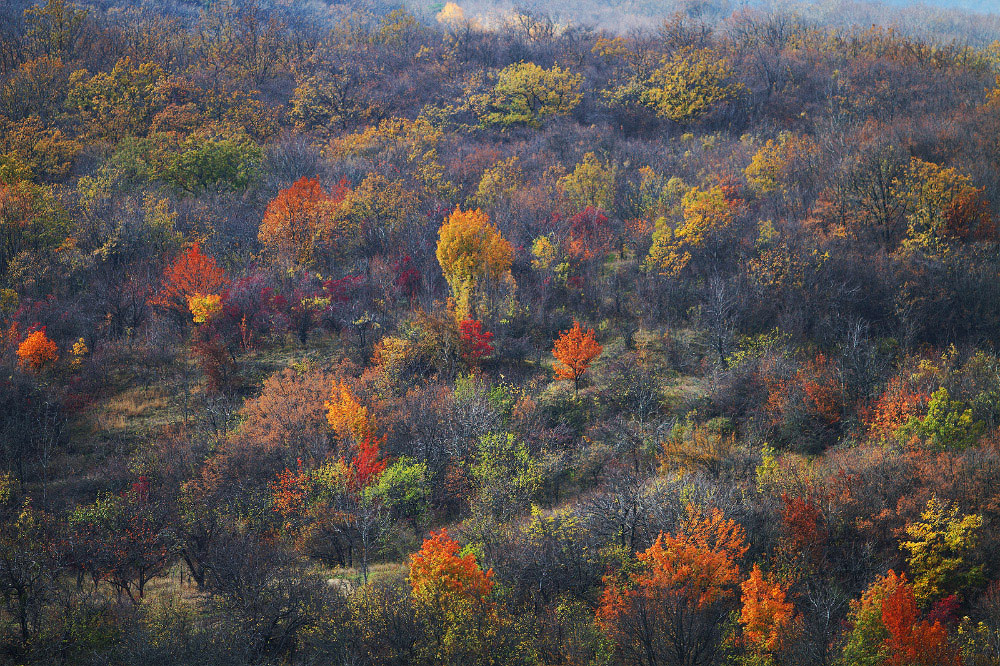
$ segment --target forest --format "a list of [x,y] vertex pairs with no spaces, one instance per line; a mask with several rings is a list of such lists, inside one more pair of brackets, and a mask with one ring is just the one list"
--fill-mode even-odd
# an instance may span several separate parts
[[1000,666],[1000,18],[910,9],[894,25],[888,8],[871,4],[837,14],[687,2],[645,26],[587,23],[519,7],[485,19],[453,2],[413,8],[371,2],[10,0],[0,6],[0,663],[69,665],[342,666]]

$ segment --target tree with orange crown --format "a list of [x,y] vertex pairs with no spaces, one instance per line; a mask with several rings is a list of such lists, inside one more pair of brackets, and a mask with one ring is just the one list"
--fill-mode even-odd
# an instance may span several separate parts
[[334,208],[344,200],[350,189],[347,181],[343,179],[329,191],[324,189],[317,178],[302,177],[289,187],[280,191],[268,205],[259,228],[258,237],[263,246],[272,254],[300,264],[310,263],[315,257],[316,243],[329,241],[334,225]]
[[421,550],[410,557],[409,577],[415,609],[418,617],[431,637],[427,649],[433,653],[426,655],[432,663],[470,663],[484,648],[495,641],[501,622],[491,595],[494,583],[492,569],[483,572],[473,554],[459,555],[458,543],[449,537],[445,528],[424,540]]
[[748,579],[741,584],[742,604],[739,620],[743,628],[743,635],[749,651],[757,657],[756,663],[772,663],[774,653],[778,652],[787,642],[794,628],[796,621],[794,606],[787,598],[787,591],[785,587],[770,578],[765,578],[758,565],[754,564]]
[[578,392],[580,378],[587,371],[594,359],[601,355],[603,348],[596,340],[593,329],[582,330],[578,321],[574,320],[573,328],[562,332],[560,336],[555,342],[552,352],[557,362],[553,367],[557,378],[574,381],[574,391]]
[[194,243],[187,251],[181,255],[164,271],[162,288],[150,301],[151,305],[174,313],[184,320],[189,320],[191,316],[190,300],[220,293],[229,282],[224,271],[211,256],[203,254],[198,243]]
[[44,327],[29,334],[23,342],[18,346],[17,353],[21,365],[34,371],[38,371],[58,359],[58,347],[52,340],[48,338]]
[[689,506],[687,519],[676,534],[663,534],[645,551],[638,554],[637,568],[605,577],[605,588],[596,613],[598,626],[612,642],[623,663],[640,666],[658,666],[663,664],[691,666],[707,666],[717,662],[739,580],[738,560],[747,550],[743,529],[734,521],[727,519],[716,509],[706,516]]

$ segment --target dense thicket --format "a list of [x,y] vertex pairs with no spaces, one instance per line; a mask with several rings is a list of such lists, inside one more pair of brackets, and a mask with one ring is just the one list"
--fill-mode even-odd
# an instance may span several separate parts
[[0,12],[0,578],[2,659],[21,664],[841,664],[1000,664],[1000,229],[1000,43],[953,39],[956,22],[926,40],[907,31],[744,11],[721,16],[696,3],[653,28],[635,33],[567,25],[521,10],[484,23],[450,2],[418,15],[376,6],[226,3],[127,6],[7,2]]

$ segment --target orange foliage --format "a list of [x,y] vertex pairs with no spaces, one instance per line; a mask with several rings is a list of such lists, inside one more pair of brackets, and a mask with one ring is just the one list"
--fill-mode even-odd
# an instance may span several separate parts
[[919,620],[919,614],[912,586],[906,580],[905,575],[896,576],[891,570],[886,580],[889,590],[882,603],[882,621],[889,634],[886,644],[889,652],[887,666],[956,666],[961,663],[960,657],[950,646],[946,628],[938,621]]
[[552,352],[557,362],[553,368],[558,379],[574,380],[574,386],[578,389],[580,377],[586,372],[592,361],[602,353],[603,347],[596,341],[593,329],[582,331],[579,322],[574,320],[573,328],[562,332],[560,336],[555,342]]
[[327,419],[337,436],[343,439],[351,437],[359,443],[375,433],[375,424],[374,417],[370,416],[368,407],[361,405],[357,398],[346,384],[340,381],[334,381],[329,400],[324,404],[327,409]]
[[494,584],[492,568],[484,572],[478,565],[473,554],[458,556],[459,547],[456,541],[448,537],[447,530],[443,529],[438,532],[431,532],[430,538],[424,540],[421,550],[410,557],[409,570],[409,580],[414,596],[420,598],[430,597],[446,604],[452,602],[462,600],[472,600],[481,601],[490,593]]
[[194,243],[187,252],[183,254],[164,272],[162,289],[150,301],[151,305],[173,311],[181,315],[186,319],[190,312],[188,299],[200,295],[221,293],[228,282],[223,269],[219,267],[213,258],[201,252],[199,243]]
[[347,181],[343,179],[329,192],[325,191],[317,179],[302,177],[289,187],[280,191],[268,205],[260,226],[258,236],[263,245],[276,254],[301,262],[308,262],[312,259],[313,244],[329,233],[325,212],[329,212],[329,207],[342,201],[350,190]]
[[777,582],[763,577],[760,569],[755,563],[748,579],[741,584],[742,602],[740,621],[744,628],[744,635],[755,650],[772,653],[780,648],[782,641],[787,638],[794,621],[794,605],[786,599],[786,589]]
[[58,346],[48,338],[44,328],[33,332],[18,346],[17,355],[21,364],[26,367],[36,371],[57,360],[58,356]]
[[916,386],[898,376],[892,378],[875,404],[868,412],[866,420],[868,425],[870,437],[876,440],[886,440],[900,427],[914,417],[919,417],[924,414],[930,399],[930,393],[924,388]]
[[686,524],[677,535],[661,534],[647,550],[637,555],[643,570],[624,583],[612,577],[605,577],[605,588],[597,613],[597,621],[605,631],[613,632],[620,617],[628,612],[636,599],[655,600],[666,595],[679,597],[687,604],[696,609],[701,609],[733,596],[733,589],[738,582],[739,568],[737,561],[747,550],[743,529],[734,521],[725,518],[717,508],[706,518],[692,512]]

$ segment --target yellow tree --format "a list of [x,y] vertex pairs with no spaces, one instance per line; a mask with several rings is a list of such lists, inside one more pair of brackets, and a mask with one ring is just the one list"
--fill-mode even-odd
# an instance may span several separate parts
[[482,125],[507,127],[514,125],[538,126],[546,117],[569,114],[580,103],[582,96],[580,89],[583,76],[557,66],[545,69],[533,63],[522,62],[508,66],[499,72],[493,89],[485,94],[470,96],[469,104],[476,111]]
[[552,353],[556,360],[554,367],[554,372],[559,379],[565,379],[574,381],[574,391],[578,391],[580,378],[586,372],[590,365],[603,351],[603,347],[596,341],[593,329],[582,330],[578,321],[574,320],[574,324],[572,328],[561,333],[560,337],[556,340]]
[[341,381],[335,381],[332,387],[330,398],[324,404],[327,410],[327,420],[331,427],[339,438],[343,439],[352,438],[357,444],[375,435],[375,423],[374,418],[370,413],[368,407],[361,404],[348,385]]
[[693,49],[687,48],[664,57],[660,66],[645,80],[633,80],[618,88],[605,92],[605,96],[614,104],[644,106],[654,111],[657,116],[679,123],[691,122],[704,116],[721,104],[734,100],[742,89],[739,85],[731,82],[733,75],[732,67],[726,59],[710,49]]
[[974,188],[970,177],[952,168],[948,168],[913,157],[902,178],[895,183],[894,193],[904,206],[908,229],[904,246],[922,250],[927,254],[938,255],[947,252],[949,243],[954,240],[981,240],[995,236],[995,230],[982,188]]
[[920,519],[906,526],[906,532],[910,539],[901,543],[901,548],[909,553],[907,560],[913,576],[913,592],[920,603],[928,603],[952,593],[959,593],[978,582],[983,576],[983,566],[970,566],[966,559],[976,545],[977,531],[983,524],[983,518],[977,514],[959,515],[959,508],[932,495]]
[[499,281],[510,276],[513,253],[511,245],[490,222],[487,214],[478,209],[463,212],[457,207],[440,228],[436,254],[446,280],[452,292],[458,321],[472,318],[472,301],[475,290],[483,280]]
[[676,275],[688,265],[691,260],[693,251],[703,248],[733,224],[742,206],[742,201],[734,198],[726,186],[716,185],[703,189],[696,187],[688,191],[682,199],[683,222],[673,229],[664,217],[657,221],[652,244],[646,261],[648,269],[669,275]]

